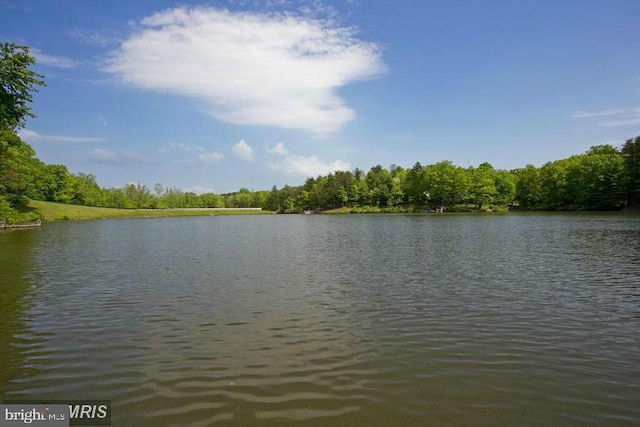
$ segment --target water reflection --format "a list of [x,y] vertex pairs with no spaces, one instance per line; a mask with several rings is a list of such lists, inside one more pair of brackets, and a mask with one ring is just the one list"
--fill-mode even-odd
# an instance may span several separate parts
[[37,291],[36,287],[29,278],[33,249],[41,235],[41,230],[14,230],[0,232],[0,326],[0,390],[0,399],[4,398],[6,384],[12,381],[18,381],[22,378],[33,373],[35,366],[27,364],[28,358],[36,352],[42,351],[42,337],[34,337],[29,332],[29,319],[27,314],[34,305],[34,295]]
[[20,338],[40,344],[21,350],[1,388],[5,396],[59,399],[113,399],[114,425],[317,425],[421,425],[456,424],[493,425],[635,421],[640,417],[634,398],[640,350],[637,334],[640,299],[640,260],[637,253],[640,221],[618,216],[471,215],[409,216],[292,216],[154,219],[55,224],[44,228],[30,247],[29,262],[15,271],[39,292],[16,295],[15,304],[32,301],[13,317]]

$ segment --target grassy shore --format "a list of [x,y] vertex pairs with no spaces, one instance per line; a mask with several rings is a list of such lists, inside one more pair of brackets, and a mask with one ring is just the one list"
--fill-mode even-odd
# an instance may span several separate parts
[[384,208],[368,206],[360,206],[356,207],[344,207],[323,211],[320,213],[325,214],[341,214],[364,213],[411,213],[415,212],[412,209],[399,207],[390,207]]
[[[327,214],[341,214],[364,213],[415,213],[417,214],[430,212],[427,208],[417,209],[413,207],[384,207],[384,208],[368,206],[360,206],[356,207],[344,207],[323,211],[320,213]],[[447,213],[462,213],[495,212],[508,212],[510,209],[506,206],[493,206],[493,205],[479,209],[472,205],[456,205],[445,207],[444,212]]]
[[132,218],[139,217],[143,218],[158,217],[191,216],[234,215],[241,215],[272,214],[273,212],[268,211],[246,210],[180,210],[158,209],[126,209],[94,207],[71,205],[33,200],[30,203],[30,208],[37,210],[44,221],[67,220],[102,219],[113,218]]

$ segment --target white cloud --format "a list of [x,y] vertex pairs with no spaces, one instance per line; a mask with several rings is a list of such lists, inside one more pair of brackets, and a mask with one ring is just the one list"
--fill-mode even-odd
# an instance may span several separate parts
[[319,136],[335,132],[355,117],[355,113],[336,93],[337,89],[349,83],[377,77],[385,71],[379,45],[358,39],[354,28],[339,28],[331,20],[313,19],[299,15],[279,13],[237,12],[203,7],[189,9],[184,7],[166,10],[152,15],[140,21],[139,31],[129,37],[111,56],[105,68],[126,83],[136,87],[188,96],[204,100],[214,118],[235,124],[276,126],[281,128],[305,130]]
[[198,160],[203,163],[212,164],[216,163],[223,159],[224,157],[225,156],[220,153],[216,152],[211,152],[209,153],[205,152],[198,155]]
[[[578,111],[573,113],[571,117],[579,119],[590,118],[600,120],[595,123],[595,125],[605,127],[610,127],[627,126],[640,124],[640,108],[632,108],[634,109],[622,110],[608,110],[597,112],[592,112]],[[603,119],[607,117],[607,121]]]
[[240,140],[240,141],[232,146],[232,151],[235,157],[239,158],[246,161],[250,161],[253,160],[253,150],[244,140]]
[[267,152],[271,154],[276,154],[280,155],[285,156],[289,153],[288,152],[284,145],[285,144],[281,142],[277,142],[274,147],[267,147]]
[[[307,157],[297,155],[283,154],[284,158],[280,161],[269,164],[273,170],[281,171],[287,175],[302,177],[308,177],[328,174],[337,171],[346,171],[352,169],[349,163],[339,160],[328,163],[323,163],[315,154]],[[280,147],[284,153],[287,153],[283,143],[279,143]]]
[[25,141],[30,143],[41,142],[70,143],[94,143],[107,141],[105,138],[91,137],[66,136],[58,135],[47,135],[26,129],[22,129],[18,131],[19,137]]
[[72,68],[76,66],[76,62],[71,59],[63,56],[59,56],[49,55],[42,52],[38,48],[34,48],[29,51],[36,59],[36,63],[52,67],[61,68]]
[[89,153],[89,159],[99,163],[118,164],[123,164],[140,163],[144,162],[143,156],[138,153],[126,151],[115,151],[106,149],[96,148]]

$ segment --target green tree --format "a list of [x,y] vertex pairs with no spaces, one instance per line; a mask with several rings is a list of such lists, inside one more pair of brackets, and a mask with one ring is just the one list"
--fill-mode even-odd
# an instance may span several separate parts
[[280,193],[275,185],[274,185],[270,191],[266,200],[265,209],[275,212],[279,212],[281,210]]
[[220,196],[213,193],[206,193],[199,196],[200,203],[199,203],[201,207],[212,208],[224,208],[224,198]]
[[124,206],[119,207],[130,208],[154,208],[154,201],[151,192],[147,186],[139,183],[131,183],[123,186]]
[[408,171],[400,166],[392,165],[390,169],[391,175],[391,184],[390,193],[389,204],[393,206],[399,206],[407,204],[407,197],[405,197],[404,189],[406,184],[405,183],[407,179]]
[[0,221],[4,221],[10,218],[14,212],[10,204],[4,197],[0,195]]
[[177,208],[184,207],[185,202],[184,193],[180,189],[174,188],[164,188],[163,190],[162,197],[159,198],[156,206],[160,208]]
[[103,189],[105,200],[104,207],[122,207],[121,204],[122,194],[122,190],[118,188],[107,188]]
[[309,176],[305,181],[300,190],[300,197],[301,201],[302,209],[315,209],[320,207],[320,200],[319,195],[318,184],[315,178]]
[[626,177],[627,201],[633,205],[640,205],[640,136],[634,137],[636,138],[626,140],[626,141],[621,150],[624,161]]
[[625,198],[625,176],[624,159],[616,149],[609,145],[592,147],[587,153],[571,157],[562,161],[567,171],[566,176],[565,201],[567,206],[579,209],[610,209],[620,206]]
[[412,168],[407,171],[403,186],[403,198],[405,204],[412,204],[416,207],[421,207],[426,203],[427,199],[426,197],[427,193],[425,177],[423,173],[425,168],[421,164],[420,162],[416,162]]
[[524,168],[515,171],[516,181],[516,199],[522,208],[528,209],[539,208],[541,201],[541,195],[540,174],[539,169],[534,166],[529,164]]
[[41,172],[37,178],[36,187],[38,188],[38,192],[30,195],[33,198],[39,198],[43,200],[64,203],[71,203],[73,198],[73,178],[65,165],[43,165]]
[[252,207],[253,203],[253,197],[250,191],[245,188],[241,188],[235,195],[235,206],[233,207],[240,208],[247,208]]
[[104,192],[97,183],[95,175],[80,173],[71,177],[72,184],[71,184],[73,196],[72,203],[74,204],[90,206],[105,206],[105,197]]
[[265,190],[262,190],[254,192],[254,206],[257,207],[261,208],[264,210],[269,210],[267,206],[268,206],[268,201],[270,196],[270,192]]
[[19,212],[25,210],[28,198],[36,194],[37,176],[42,173],[43,163],[36,158],[34,150],[16,135],[16,130],[24,126],[26,117],[35,117],[31,112],[32,93],[37,91],[36,86],[45,85],[42,76],[29,69],[35,62],[34,58],[29,55],[27,47],[3,41],[0,45],[0,208],[2,217],[21,220]]
[[509,171],[499,170],[494,172],[494,182],[496,190],[495,203],[502,206],[505,206],[514,201],[516,194],[516,178],[514,174]]
[[376,165],[370,169],[366,176],[366,181],[369,191],[369,205],[383,207],[387,206],[391,195],[391,190],[392,182],[391,175],[388,170],[384,168],[380,165]]
[[200,198],[196,193],[188,191],[189,192],[184,192],[182,193],[183,201],[180,206],[180,207],[189,208],[193,208],[202,207],[200,203]]
[[602,145],[598,145],[590,147],[589,151],[585,154],[607,155],[619,155],[620,151],[611,145],[609,144],[606,144]]
[[544,209],[556,209],[567,204],[566,196],[567,172],[566,162],[559,160],[560,161],[549,162],[542,166],[540,170],[541,205]]
[[350,194],[354,180],[353,172],[347,171],[337,171],[334,173],[335,187],[335,198],[337,202],[337,207],[341,207],[350,203],[352,195]]
[[28,144],[24,142],[10,129],[0,130],[0,196],[3,196],[10,204],[14,208],[24,205],[29,198],[37,195],[37,177],[43,173],[44,164],[35,157],[35,152]]
[[424,196],[432,206],[450,206],[464,201],[467,197],[469,190],[469,179],[465,170],[449,161],[443,161],[426,167],[422,173],[425,184]]
[[278,209],[275,212],[284,213],[293,213],[302,210],[301,187],[293,187],[286,184],[279,192],[275,187],[272,189],[270,205],[277,205]]
[[369,199],[369,189],[366,181],[364,178],[364,173],[362,169],[356,168],[353,173],[353,180],[350,186],[349,191],[349,204],[353,206],[362,205],[367,204]]
[[485,162],[479,165],[478,168],[470,168],[469,171],[471,179],[471,197],[472,201],[476,206],[479,209],[486,205],[492,204],[496,201],[496,197],[498,193],[495,182],[495,171],[491,164]]
[[29,55],[28,47],[2,41],[0,45],[0,129],[7,129],[15,131],[19,128],[24,126],[26,117],[36,117],[31,111],[32,94],[37,91],[37,86],[44,86],[43,76],[29,69],[35,62],[35,58]]

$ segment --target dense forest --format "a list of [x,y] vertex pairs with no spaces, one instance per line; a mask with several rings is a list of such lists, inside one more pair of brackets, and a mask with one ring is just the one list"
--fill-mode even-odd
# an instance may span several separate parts
[[258,207],[277,212],[290,213],[312,210],[318,211],[343,208],[353,211],[417,212],[443,207],[447,210],[491,210],[511,208],[555,210],[601,210],[618,209],[627,205],[640,206],[640,136],[629,139],[619,148],[608,145],[595,146],[585,153],[546,163],[540,167],[529,165],[515,170],[496,170],[487,162],[474,167],[463,168],[447,161],[424,165],[417,161],[410,169],[392,164],[388,169],[376,164],[368,170],[339,171],[324,176],[310,177],[301,185],[258,191],[244,189],[228,194],[196,194],[157,184],[152,189],[143,184],[128,184],[121,188],[101,188],[92,174],[73,174],[63,165],[46,164],[38,159],[34,150],[16,134],[24,124],[26,117],[33,117],[29,105],[38,86],[44,85],[43,76],[28,69],[34,62],[26,47],[2,42],[0,49],[0,216],[14,222],[39,215],[29,210],[28,203],[31,199],[90,206],[130,208]]

